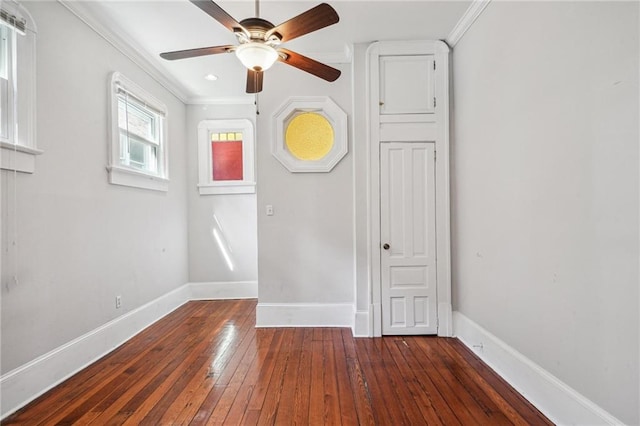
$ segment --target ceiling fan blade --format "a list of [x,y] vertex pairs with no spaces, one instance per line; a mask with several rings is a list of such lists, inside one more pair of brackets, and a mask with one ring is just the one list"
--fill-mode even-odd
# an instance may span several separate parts
[[216,46],[199,48],[183,50],[168,52],[161,53],[160,55],[163,59],[170,60],[183,59],[201,56],[225,53],[236,47],[232,45],[226,45],[224,46]]
[[190,0],[192,3],[234,33],[238,31],[242,31],[248,34],[247,30],[242,27],[238,21],[237,21],[218,5],[214,1],[210,0]]
[[263,72],[261,71],[248,70],[247,77],[246,93],[258,93],[262,91],[263,83]]
[[336,11],[328,4],[323,3],[273,28],[266,33],[265,40],[275,33],[278,33],[281,37],[281,41],[285,42],[323,28],[334,24],[339,21],[339,17]]
[[341,75],[341,71],[292,51],[282,48],[277,51],[284,54],[284,58],[281,54],[278,59],[278,60],[292,66],[307,72],[330,82],[334,81]]

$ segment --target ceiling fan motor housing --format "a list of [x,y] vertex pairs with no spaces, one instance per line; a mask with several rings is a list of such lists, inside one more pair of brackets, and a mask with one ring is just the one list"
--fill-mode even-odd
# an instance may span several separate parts
[[[244,39],[246,40],[240,39],[240,43],[250,41],[261,42],[265,42],[271,45],[276,45],[280,43],[282,37],[279,33],[275,32],[272,34],[267,35],[270,30],[274,28],[274,25],[270,22],[261,18],[248,18],[240,21],[240,25],[250,33],[250,40]],[[245,35],[242,31],[235,33],[243,36]]]

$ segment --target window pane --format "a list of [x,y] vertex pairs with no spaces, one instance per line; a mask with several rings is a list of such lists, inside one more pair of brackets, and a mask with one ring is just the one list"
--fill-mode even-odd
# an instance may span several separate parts
[[9,62],[10,58],[9,54],[10,40],[10,33],[7,27],[3,25],[0,25],[0,137],[4,140],[9,140],[9,109],[10,105],[9,98]]
[[145,154],[144,156],[145,149],[145,145],[142,143],[134,139],[130,139],[129,146],[129,154],[130,164],[135,167],[144,168],[145,164]]
[[212,141],[212,177],[214,181],[243,180],[243,168],[242,141],[231,140],[222,142]]
[[9,89],[8,80],[0,77],[0,137],[5,140],[8,140],[9,136],[8,127],[9,129]]
[[150,141],[156,141],[156,123],[157,119],[155,115],[147,112],[141,109],[134,104],[126,101],[124,97],[119,97],[118,104],[118,124],[120,128]]
[[7,27],[3,25],[0,25],[0,78],[7,79],[8,81],[9,75],[9,47],[11,46],[10,41],[10,33]]

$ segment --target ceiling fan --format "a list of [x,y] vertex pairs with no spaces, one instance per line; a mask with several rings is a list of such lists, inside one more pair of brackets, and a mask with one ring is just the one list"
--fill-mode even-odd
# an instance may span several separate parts
[[275,26],[269,21],[259,18],[259,0],[255,2],[256,17],[244,19],[238,22],[212,0],[188,0],[235,34],[240,45],[227,45],[206,47],[161,53],[161,57],[168,60],[182,59],[215,54],[235,52],[239,59],[248,70],[246,88],[246,93],[258,93],[262,91],[263,81],[263,72],[273,65],[276,60],[297,68],[330,82],[335,81],[342,73],[336,69],[300,54],[281,47],[281,44],[312,32],[337,23],[339,19],[337,12],[329,5],[325,3],[320,4],[285,22]]

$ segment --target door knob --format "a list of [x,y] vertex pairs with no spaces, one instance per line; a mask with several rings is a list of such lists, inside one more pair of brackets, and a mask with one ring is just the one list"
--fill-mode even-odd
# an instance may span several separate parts
[[384,250],[388,250],[390,249],[390,245],[387,243],[386,242],[383,246]]

